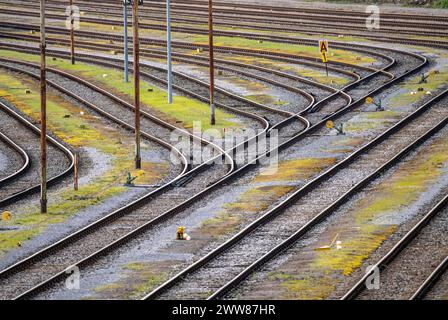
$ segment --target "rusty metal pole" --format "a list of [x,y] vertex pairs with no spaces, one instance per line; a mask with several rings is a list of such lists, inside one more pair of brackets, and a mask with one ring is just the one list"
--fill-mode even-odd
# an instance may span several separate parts
[[45,0],[40,0],[40,27],[41,43],[40,47],[41,55],[40,82],[40,95],[41,111],[40,115],[41,121],[40,149],[41,157],[41,197],[40,201],[41,207],[41,213],[47,213],[47,156],[46,127],[46,50],[45,27]]
[[76,151],[74,155],[74,190],[77,191],[78,191],[79,187],[79,155],[77,151]]
[[216,121],[215,115],[214,94],[214,86],[215,88],[214,81],[215,72],[214,69],[214,55],[213,32],[213,5],[212,0],[209,0],[209,48],[210,82],[210,106],[211,116],[210,121],[211,125],[215,125]]
[[70,0],[70,17],[71,21],[70,26],[70,36],[71,54],[71,62],[73,66],[75,63],[75,49],[74,30],[74,15],[73,4],[73,0]]
[[129,43],[128,36],[128,4],[127,0],[124,0],[124,7],[123,11],[124,21],[124,69],[124,82],[128,83],[129,81],[129,58],[128,41]]
[[166,0],[166,16],[167,22],[166,20],[167,30],[167,79],[168,85],[167,83],[168,95],[168,104],[172,104],[173,102],[173,83],[172,60],[172,45],[171,22],[171,2],[170,0]]
[[141,169],[141,165],[140,142],[141,138],[140,133],[140,91],[139,52],[139,24],[138,11],[139,1],[135,0],[133,2],[133,61],[134,76],[135,98],[135,161],[135,165],[136,169]]

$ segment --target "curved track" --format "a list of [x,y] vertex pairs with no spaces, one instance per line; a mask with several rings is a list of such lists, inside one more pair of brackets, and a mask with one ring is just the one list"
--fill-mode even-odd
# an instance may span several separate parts
[[0,189],[10,181],[17,178],[21,175],[24,174],[27,169],[29,169],[30,165],[30,158],[27,152],[21,147],[7,136],[1,132],[0,133],[0,138],[11,150],[15,150],[21,159],[23,163],[21,167],[17,169],[12,173],[8,175],[1,178],[0,179]]
[[[31,167],[25,171],[21,171],[19,176],[15,175],[11,177],[1,185],[0,192],[0,208],[3,208],[15,201],[36,193],[40,191],[40,179],[37,166],[39,155],[40,145],[39,143],[40,129],[1,100],[0,103],[0,110],[3,114],[4,119],[10,117],[15,125],[12,126],[11,122],[1,130],[11,129],[9,136],[16,136],[17,128],[22,128],[25,136],[17,139],[17,144],[26,152],[25,161]],[[49,187],[53,186],[72,172],[74,165],[74,155],[70,150],[55,139],[47,135],[47,140],[50,145],[49,152],[52,156],[51,159],[53,167],[58,169],[49,171],[49,179],[47,183]],[[30,162],[28,156],[33,154],[33,161]]]
[[[57,249],[62,250],[66,249],[74,258],[73,251],[77,246],[77,240],[82,240],[83,243],[82,250],[79,254],[86,256],[86,244],[89,238],[92,240],[90,247],[98,249],[101,244],[98,238],[104,238],[107,234],[107,243],[112,243],[111,245],[99,250],[98,254],[92,254],[98,256],[114,247],[118,243],[123,240],[119,238],[124,234],[119,233],[115,229],[121,221],[126,224],[126,228],[122,228],[125,233],[130,229],[135,229],[134,234],[138,234],[147,221],[154,219],[150,223],[154,224],[165,219],[176,210],[180,210],[182,204],[174,209],[165,214],[157,216],[156,211],[148,213],[143,206],[139,211],[136,208],[143,205],[149,199],[153,198],[154,193],[134,203],[130,206],[121,209],[98,222],[91,225],[79,231],[73,235],[58,242],[58,243],[47,248],[27,259],[1,272],[2,277],[8,274],[11,275],[28,265],[40,259],[51,258],[47,255]],[[159,199],[159,211],[163,206],[166,210],[166,199],[171,199],[170,205],[174,205],[173,198],[177,198],[176,202],[181,203],[187,196],[182,197],[179,195],[170,194],[165,190],[164,195]],[[171,188],[176,193],[174,186],[171,184],[163,189]],[[113,233],[105,233],[109,230],[115,230]],[[39,278],[45,277],[45,274],[41,274]],[[126,215],[126,217],[120,220],[120,217]],[[112,224],[113,228],[106,228]],[[150,203],[154,206],[154,200]],[[56,86],[54,82],[51,86]],[[26,63],[27,67],[31,65]],[[116,242],[112,241],[118,238]],[[135,218],[131,219],[130,215]],[[22,68],[21,72],[25,72]],[[161,204],[165,201],[165,205]],[[19,280],[23,280],[21,276]],[[191,194],[190,192],[185,194]]]

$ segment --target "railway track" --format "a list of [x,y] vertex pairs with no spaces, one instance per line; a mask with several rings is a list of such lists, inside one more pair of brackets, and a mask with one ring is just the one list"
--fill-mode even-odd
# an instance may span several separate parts
[[[69,90],[58,84],[59,82],[51,82],[53,86],[63,93],[78,100],[100,114],[114,114],[118,106],[125,109],[125,113],[115,113],[114,121],[130,130],[134,129],[128,126],[122,121],[117,121],[124,118],[126,123],[132,123],[134,106],[124,100],[89,82],[65,72],[54,69],[48,69],[53,77],[62,77],[65,82],[76,88],[76,83],[81,84],[83,90],[79,90],[82,96],[72,95]],[[180,134],[200,143],[203,146],[212,146],[217,152],[225,154],[224,150],[220,147],[201,138],[197,137],[186,131],[158,118],[143,110],[142,115],[142,126],[145,130],[144,137],[157,143],[169,150],[174,150],[179,155],[184,166],[182,174],[186,173],[187,165],[192,165],[185,155],[180,155],[180,151],[175,148],[169,143],[171,138],[171,133],[176,130]],[[38,69],[38,65],[24,62],[20,64],[26,68],[19,69],[13,66],[16,62],[12,60],[0,58],[3,63],[3,66],[18,72],[24,72],[31,76],[36,77],[37,73],[26,72],[28,68]],[[96,108],[93,103],[96,99],[101,100],[105,100],[109,103],[104,103],[102,109]],[[233,163],[227,154],[227,160],[231,172],[233,169]],[[262,124],[266,125],[264,120],[253,115],[252,118],[257,120]],[[86,94],[89,90],[97,93],[97,97]],[[64,84],[63,80],[59,80]]]
[[[336,91],[334,88],[291,73],[284,72],[256,65],[250,65],[237,62],[227,59],[218,59],[215,60],[217,70],[228,71],[234,74],[241,74],[250,78],[254,78],[278,86],[284,86],[280,81],[271,81],[266,75],[261,77],[256,74],[260,73],[264,74],[268,73],[276,78],[284,78],[281,80],[293,80],[300,83],[303,87],[310,84],[319,89],[330,91]],[[345,65],[337,67],[329,67],[328,70],[332,73],[349,78],[353,80],[360,80],[360,73],[367,74],[377,70],[373,68],[364,68],[358,69],[358,73],[353,72],[348,70],[357,69],[358,66]],[[173,52],[173,61],[180,62],[197,66],[206,67],[208,58],[202,56],[189,54],[181,52]],[[116,54],[122,54],[122,50],[121,46],[113,44],[98,44],[86,41],[77,41],[78,48],[82,48],[90,50],[107,51],[115,51]],[[151,58],[166,58],[166,54],[165,50],[146,48],[141,48],[141,56]],[[0,32],[1,36],[8,39],[26,40],[28,42],[38,42],[38,37],[30,35],[20,35],[12,33]],[[325,69],[321,63],[317,63],[305,60],[298,62],[291,59],[282,59],[282,62],[297,63],[321,70]],[[48,38],[48,43],[58,45],[69,45],[68,40],[57,38]],[[299,92],[303,95],[309,97],[310,94],[306,91],[307,87],[300,90],[296,88],[295,91]],[[252,73],[241,71],[246,68],[254,71]],[[391,74],[389,78],[393,78]]]
[[[133,216],[131,217],[135,217],[136,221],[140,222],[141,223],[142,222],[142,218],[143,212],[139,212],[139,213],[134,211],[133,213],[132,211]],[[172,193],[170,197],[165,195],[165,197],[162,202],[162,200],[159,201],[161,202],[169,203],[172,205],[174,201],[173,200],[173,195]],[[115,231],[113,235],[107,234],[112,237],[107,239],[116,239],[121,234],[119,234]],[[44,252],[41,252],[36,255],[32,257],[32,259],[36,259],[36,257],[44,255]],[[94,245],[94,244],[98,246],[98,242],[96,241],[94,236],[90,241],[95,242],[91,244]],[[104,230],[100,230],[102,231],[99,233],[95,233],[95,235],[102,234],[100,235],[105,236]],[[15,70],[23,73],[27,71],[22,69],[18,70],[17,67]],[[89,228],[81,230],[85,234],[89,231]],[[193,193],[191,192],[185,192],[185,190],[181,190],[187,195],[189,195]],[[59,87],[55,83],[51,83],[53,87]],[[50,74],[55,72],[55,70],[49,69]],[[32,64],[24,64],[28,67],[32,66]],[[127,220],[129,226],[129,215],[126,219]],[[59,80],[58,83],[63,83],[64,81]],[[13,269],[14,269],[14,265],[12,269],[8,268],[9,272]],[[115,218],[119,215],[115,213],[114,218]],[[71,242],[76,237],[71,237]],[[206,176],[210,176],[210,172],[208,172]],[[85,254],[85,246],[82,253]],[[108,216],[110,221],[111,218],[112,220],[112,217]],[[68,241],[63,239],[61,242]],[[131,210],[130,208],[126,208],[126,210]],[[80,233],[77,233],[77,236],[80,236]],[[99,223],[94,226],[98,227]],[[55,250],[53,246],[51,250]],[[167,199],[170,199],[170,202],[167,201]],[[85,100],[82,102],[86,104]],[[35,73],[34,76],[38,77]],[[9,68],[13,68],[10,65]],[[64,93],[68,94],[70,93],[66,92]],[[130,226],[128,229],[132,229]],[[85,238],[83,238],[83,241],[85,241]],[[32,75],[29,72],[27,73],[31,75]],[[61,90],[60,86],[58,89]],[[5,61],[9,61],[7,60],[2,60]],[[154,205],[154,202],[151,203]],[[52,76],[50,76],[51,80]],[[117,224],[115,224],[116,228]],[[35,66],[37,70],[37,68],[35,65],[34,68]],[[73,95],[70,96],[74,97]],[[8,62],[11,63],[11,61]],[[158,204],[161,205],[161,204],[162,203]],[[140,217],[140,219],[137,218]],[[110,229],[113,230],[113,229],[114,228]],[[61,243],[58,244],[61,245]],[[179,194],[178,197],[179,199]]]
[[[3,180],[0,185],[0,208],[4,207],[15,201],[36,193],[40,190],[40,178],[38,169],[40,144],[39,139],[40,129],[18,113],[3,101],[0,101],[0,110],[3,124],[2,127],[3,136],[16,137],[14,142],[25,161],[23,169],[19,171],[19,175],[12,175]],[[49,153],[50,165],[48,185],[49,187],[53,186],[66,177],[72,172],[74,164],[74,157],[72,152],[66,147],[50,136],[46,136],[49,144]],[[23,136],[19,137],[17,135],[18,128],[23,132]]]
[[[110,231],[107,234],[107,238],[110,243],[111,239],[116,239],[121,235],[117,231],[117,225],[116,221],[120,221],[115,219],[113,227],[109,224],[98,232],[94,232],[94,234],[90,237],[91,245],[93,246],[95,245],[98,249],[98,239],[102,239],[106,236],[105,232]],[[132,230],[133,228],[129,226],[134,222],[134,226],[137,222],[143,223],[144,219],[142,218],[145,213],[148,215],[147,212],[141,212],[149,209],[145,207],[145,210],[133,210],[132,217],[127,216],[126,219],[121,219],[126,221],[128,227],[122,231]],[[83,241],[82,252],[78,249],[76,251],[77,245],[70,246],[70,251],[71,256],[75,256],[79,257],[79,255],[86,256],[86,247],[85,243],[89,240],[85,240],[88,236],[84,233],[82,240]],[[47,253],[51,252],[54,254],[51,256],[47,256],[47,259],[51,259],[55,258],[54,252],[56,248],[60,248],[64,246],[60,241],[57,245],[49,246],[52,248],[45,252]],[[43,252],[41,252],[36,255],[29,259],[28,259],[26,263],[31,263],[40,257],[41,258],[46,254]],[[6,274],[16,271],[18,271],[18,265],[6,270],[1,273],[2,277]],[[153,224],[163,219],[167,218],[168,214],[173,214],[173,212],[167,213],[165,217],[159,216],[158,217],[154,216],[154,221],[151,221]],[[169,197],[172,205],[173,203],[173,197]],[[72,235],[70,241],[76,241]],[[54,270],[50,268],[47,272],[54,272]],[[164,200],[165,204],[169,198],[165,198]],[[116,244],[117,243],[113,243],[108,250]],[[65,246],[69,240],[62,240],[62,242],[66,241]],[[22,281],[21,277],[16,280]],[[118,243],[124,240],[118,240],[117,244]],[[138,227],[136,231],[133,232],[138,233]],[[186,192],[187,195],[192,193]],[[38,277],[46,277],[42,275]],[[22,261],[22,268],[24,264]],[[128,207],[127,210],[131,210]],[[78,254],[74,254],[75,251]],[[186,190],[181,190],[184,192]],[[154,205],[154,202],[151,203]],[[179,208],[176,209],[179,210]],[[98,225],[95,226],[98,227]],[[110,233],[113,232],[113,234]]]
[[[349,30],[349,34],[344,33],[345,36],[361,37],[374,41],[380,41],[384,43],[398,43],[406,45],[426,46],[444,49],[448,48],[448,42],[439,40],[427,39],[406,38],[391,36],[384,36],[360,34],[353,34]],[[244,38],[253,40],[264,41],[278,42],[294,44],[299,44],[303,43],[303,39],[299,39],[295,37],[273,35],[269,34],[244,32],[240,31],[214,30],[214,34],[217,36],[223,36]],[[179,26],[173,26],[171,31],[184,33],[206,35],[208,31],[204,28],[185,27]],[[94,18],[84,18],[92,23],[121,26],[121,21],[117,21]],[[149,24],[143,23],[139,26],[143,29],[164,31],[167,27],[163,25]],[[296,32],[311,34],[321,34],[322,31],[311,30],[309,31],[298,29]],[[65,21],[66,17],[62,15],[54,15],[53,18]],[[260,29],[268,31],[281,31],[271,27],[264,27]],[[334,36],[338,36],[341,34],[337,32],[331,32],[325,31],[325,34],[330,34]],[[427,36],[432,36],[432,34],[428,32],[424,32],[420,35]],[[36,16],[37,12],[30,12],[26,15],[32,16]],[[15,23],[4,23],[4,26],[12,25]],[[19,15],[21,12],[15,12],[14,16]],[[398,30],[394,30],[393,33],[397,33]],[[339,42],[340,44],[344,42]]]
[[[300,262],[310,249],[309,239],[317,236],[325,230],[324,226],[326,219],[337,213],[338,209],[363,189],[369,188],[369,184],[380,178],[387,171],[393,170],[394,166],[399,165],[403,158],[437,133],[444,130],[448,121],[447,114],[439,97],[427,103],[414,114],[409,116],[413,122],[400,129],[384,142],[373,148],[362,158],[361,164],[356,166],[356,170],[362,171],[363,164],[376,162],[380,164],[377,169],[372,168],[369,175],[356,176],[356,179],[351,179],[354,186],[346,192],[344,191],[337,196],[335,202],[331,203],[326,200],[319,204],[312,200],[312,194],[308,195],[303,199],[299,200],[298,206],[291,207],[288,211],[292,214],[299,212],[308,217],[309,207],[317,206],[324,209],[319,212],[314,209],[310,209],[319,214],[311,215],[311,219],[296,230],[289,238],[272,248],[213,294],[210,298],[231,298],[237,296],[251,299],[263,297],[263,291],[267,289],[263,287],[263,279],[266,279],[266,286],[269,286],[268,275],[279,270],[283,270],[283,266],[293,264],[300,267],[293,271],[294,277],[301,277],[301,272],[305,273],[309,270],[306,265],[302,267]],[[369,153],[373,156],[381,154],[382,160],[370,158]],[[258,281],[249,280],[249,277]],[[440,121],[439,115],[444,120]],[[276,288],[271,288],[275,293]],[[386,145],[388,150],[384,152]],[[407,142],[412,141],[407,146]],[[308,293],[304,292],[304,297]]]
[[[394,126],[303,187],[279,205],[271,210],[243,231],[178,274],[146,296],[147,299],[203,299],[205,294],[211,298],[221,298],[255,270],[290,246],[320,222],[357,190],[376,177],[423,141],[448,123],[448,113],[440,101],[447,96],[447,90],[427,103]],[[429,122],[422,128],[426,128],[436,120],[437,125],[421,136],[422,123],[416,121],[421,116]],[[434,102],[438,105],[437,109],[432,109]],[[347,177],[351,179],[351,184],[346,183]],[[400,154],[396,155],[396,150],[401,150]],[[300,211],[300,220],[296,215]],[[440,117],[445,120],[439,122]]]
[[[236,26],[241,27],[240,21],[279,25],[298,26],[303,29],[303,27],[321,27],[323,21],[327,27],[334,29],[334,28],[365,31],[366,16],[365,15],[339,17],[330,15],[313,15],[300,13],[300,14],[253,10],[226,9],[216,6],[214,13],[215,19],[220,22],[225,21],[227,26],[235,27]],[[443,30],[446,25],[446,21],[424,22],[416,20],[410,21],[382,18],[382,30],[389,32],[394,32],[425,35],[442,36],[448,35],[442,31],[438,32],[434,30]],[[198,23],[198,18],[202,18],[205,20],[199,22],[205,23],[207,16],[208,7],[204,6],[180,6],[176,4],[172,4],[172,9],[175,14],[174,22]],[[81,9],[99,15],[107,15],[119,18],[122,17],[121,7],[113,6],[107,6],[100,9],[89,3],[83,2],[79,4]],[[158,4],[153,2],[151,9],[146,6],[142,7],[142,18],[161,21],[164,21],[165,4]],[[65,10],[65,6],[62,7],[50,2],[49,9],[55,11]],[[18,7],[31,8],[29,7],[38,8],[30,4],[22,5]]]
[[[329,35],[338,36],[342,33],[346,36],[359,37],[363,37],[370,40],[377,41],[415,45],[432,46],[436,45],[446,47],[448,42],[433,40],[407,38],[393,36],[400,33],[410,35],[433,37],[447,37],[448,33],[433,30],[443,30],[444,26],[439,25],[429,26],[422,26],[423,30],[403,29],[403,26],[390,29],[382,25],[383,32],[388,31],[391,35],[379,35],[373,32],[366,32],[365,23],[365,19],[362,17],[362,26],[350,25],[330,24],[326,23],[327,27],[334,29],[339,27],[339,31],[318,30],[322,23],[301,22],[298,24],[291,21],[278,21],[281,25],[273,25],[273,21],[262,18],[256,18],[244,17],[245,24],[227,19],[227,22],[216,21],[216,25],[221,25],[225,27],[253,29],[267,31],[278,32],[282,32],[287,24],[289,32],[296,32],[308,34],[320,34],[324,33]],[[278,41],[279,37],[272,36],[264,34],[252,35],[231,31],[215,30],[216,34],[227,36],[234,34],[236,36],[244,36],[254,39],[263,39],[273,41]],[[83,16],[83,21],[93,23],[97,23],[109,25],[121,25],[121,21],[117,20],[103,19]],[[177,32],[197,33],[202,34],[206,31],[201,31],[201,29],[188,27],[174,26],[172,31]],[[205,23],[194,19],[179,18],[177,14],[173,22],[193,24],[203,24]],[[8,9],[0,9],[5,14],[12,14],[16,15],[25,14],[31,16],[37,15],[35,12],[24,12]],[[167,28],[162,24],[156,25],[142,23],[142,28],[160,30],[164,30]],[[65,15],[49,14],[52,18],[65,20]],[[162,21],[166,20],[164,16],[149,17],[151,20]],[[291,37],[282,37],[283,41],[292,42]],[[121,13],[117,12],[111,16],[121,17]],[[195,11],[193,16],[197,17],[198,13]],[[243,17],[238,17],[233,19],[239,20]],[[340,22],[340,17],[335,19]],[[251,20],[251,24],[246,23]],[[361,32],[352,32],[356,30]],[[108,15],[112,15],[109,11]],[[206,13],[203,17],[206,18]],[[253,23],[260,23],[255,25]]]
[[[243,115],[254,114],[258,114],[267,118],[273,123],[277,123],[285,118],[293,116],[293,112],[283,110],[277,107],[271,107],[246,99],[221,88],[217,87],[216,90],[217,95],[218,107],[224,108],[229,110],[233,113],[239,113]],[[174,72],[175,78],[175,88],[188,96],[193,97],[203,102],[208,102],[207,94],[209,86],[206,82],[197,79],[184,73]],[[142,66],[143,70],[142,76],[165,86],[166,82],[164,78],[167,72],[162,68],[145,63]],[[301,96],[305,101],[301,102],[297,102],[297,104],[305,104],[304,109],[314,103],[314,98],[310,95],[301,90],[291,86],[287,86],[279,83],[274,83],[279,85],[283,88]],[[258,79],[268,82],[272,84],[274,81],[257,76]],[[118,63],[122,64],[122,60],[116,59]],[[296,104],[294,102],[294,108],[297,108]]]
[[[98,64],[103,66],[115,68],[120,66],[121,60],[116,58],[103,56],[97,57],[87,54],[79,54],[78,59],[85,62]],[[336,97],[345,101],[338,105],[340,109],[352,101],[348,95],[338,91],[323,99],[312,106],[324,106]],[[269,120],[273,124],[278,123],[274,126],[277,128],[287,125],[294,125],[294,121],[297,125],[297,116],[293,115],[289,117],[290,113],[280,112],[285,121],[280,122],[273,121],[274,119],[268,115]],[[144,73],[141,75],[146,76],[151,80],[154,80],[165,85],[166,81],[153,76],[153,71],[151,75]],[[67,53],[63,53],[57,50],[50,50],[49,54],[55,55],[59,57],[67,58]],[[192,90],[183,91],[184,94],[191,95],[206,102],[209,101],[208,100],[192,93]],[[24,48],[22,47],[14,46],[16,50],[27,52],[34,52],[28,47]],[[311,103],[306,109],[302,111],[303,115],[311,107]],[[312,115],[317,118],[319,117],[319,112]],[[165,72],[159,69],[159,71],[165,73]],[[256,111],[260,113],[260,110]]]
[[[373,73],[362,79],[358,79],[356,83],[352,83],[340,90],[335,90],[330,87],[326,90],[333,92],[331,95],[327,96],[321,95],[321,100],[316,104],[314,99],[310,101],[310,104],[300,113],[304,116],[312,108],[327,109],[326,106],[331,103],[334,105],[338,105],[340,107],[333,109],[335,110],[353,102],[350,96],[344,92],[356,84],[369,78],[376,75]],[[113,68],[120,67],[122,63],[121,59],[103,56],[98,57],[88,54],[78,54],[78,60],[89,63],[93,63]],[[14,50],[19,50],[23,52],[36,53],[37,47],[30,51],[30,47],[26,46],[2,44],[2,47],[10,48],[14,48]],[[292,121],[297,120],[295,115],[288,117],[292,113],[284,112],[280,112],[287,118],[283,121],[273,126],[277,128],[288,124]],[[155,71],[159,72],[159,77],[150,76],[146,73],[142,74],[151,78],[150,79],[162,84],[162,85],[166,85],[166,81],[160,78],[167,72],[159,68]],[[66,59],[68,54],[58,50],[50,50],[49,53]],[[182,93],[193,96],[206,102],[208,102],[208,100],[194,94],[189,90]],[[319,120],[322,115],[319,113],[314,112],[310,117]],[[324,86],[314,82],[308,81],[311,84],[319,88]],[[271,123],[275,123],[271,116],[267,115]],[[385,72],[382,70],[376,70],[376,74]],[[335,104],[333,100],[344,100]],[[197,80],[187,77],[187,79],[196,82]],[[388,68],[392,64],[388,64],[383,68]],[[207,85],[202,83],[205,87]]]
[[[258,50],[238,50],[234,48],[229,48],[223,47],[220,49],[224,52],[242,54],[252,56],[270,58],[275,57],[275,59],[282,61],[287,61],[289,62],[298,57],[294,55],[282,54],[271,52],[265,52]],[[384,81],[392,79],[393,75],[389,72],[385,71],[386,67],[379,70],[374,68],[365,67],[361,69],[363,69],[366,71],[376,73],[381,73],[385,77]],[[389,68],[397,62],[385,54],[377,54],[385,60],[389,62],[388,67]],[[192,49],[196,46],[183,43],[180,47]],[[258,72],[262,72],[266,73],[268,70],[256,68]],[[314,82],[313,84],[321,88],[325,86],[323,86]],[[298,79],[294,76],[294,80],[300,80],[301,82],[305,82],[304,79]],[[338,67],[345,64],[335,63]],[[284,77],[286,76],[283,72],[280,76]],[[276,81],[275,84],[279,86],[279,81]],[[404,55],[408,57],[414,57],[411,55]],[[191,63],[198,63],[191,61],[191,59],[188,61]],[[389,50],[392,52],[399,52],[399,51]],[[290,90],[294,89],[290,86],[288,86]],[[310,100],[309,96],[304,96],[309,100]],[[260,79],[259,75],[255,75],[256,77]],[[403,54],[400,51],[401,58]],[[265,75],[262,79],[266,79]],[[158,42],[163,45],[163,42]],[[272,81],[267,80],[267,81],[272,83]],[[290,79],[293,76],[289,76]],[[331,88],[326,88],[331,90]],[[405,62],[401,62],[402,64]],[[254,76],[253,74],[250,76]],[[363,49],[365,51],[367,50]]]
[[[26,297],[31,296],[43,289],[49,286],[56,281],[64,276],[64,272],[61,273],[53,277],[47,281],[43,282],[20,297]],[[91,260],[97,259],[98,257],[112,249],[115,245],[111,245],[99,252],[98,254],[92,255],[90,259],[89,258],[79,262],[75,265],[82,267],[93,261]],[[153,221],[143,226],[139,229],[141,233],[149,229],[157,224],[157,218],[156,221]],[[123,243],[137,236],[140,232],[132,232],[127,236],[123,237],[123,239],[118,243]],[[241,173],[237,171],[241,171],[248,168],[243,167],[238,170],[233,174],[237,175]],[[325,121],[321,121],[319,125],[323,126]],[[171,213],[167,212],[167,215],[175,213],[172,210]],[[282,145],[286,146],[289,144],[286,142]],[[202,197],[208,191],[207,191],[202,193]],[[218,182],[215,186],[219,186]],[[343,111],[339,112],[343,114]],[[164,217],[167,218],[167,216]]]
[[[240,97],[225,90],[217,88],[217,98],[222,98],[227,105],[231,105],[234,108],[241,108],[247,112],[257,113],[268,119],[271,124],[275,124],[287,119],[291,121],[297,118],[293,112],[284,110],[280,110],[274,107],[268,107]],[[208,99],[204,97],[208,91],[208,84],[204,82],[182,73],[178,73],[177,81],[174,88],[179,90],[184,94],[191,96],[201,101],[208,102]],[[144,64],[142,64],[142,71],[148,71],[141,74],[151,81],[159,84],[166,87],[166,81],[163,79],[166,73],[164,69]],[[92,55],[86,54],[78,54],[80,61],[92,62],[109,67],[117,68],[122,65],[121,59],[103,56],[92,60]],[[350,97],[343,92],[311,81],[307,82],[315,88],[324,88],[335,96],[346,101],[346,103],[351,102]],[[315,100],[313,96],[307,94],[305,96],[307,100],[305,105],[298,110],[304,112],[314,105]],[[30,50],[30,47],[9,46],[5,44],[1,44],[2,47],[8,47],[17,49]],[[226,103],[224,95],[232,98],[234,100]],[[294,90],[293,84],[286,85],[282,84],[282,86]],[[196,87],[186,86],[185,80]],[[58,50],[50,50],[49,53],[53,54]],[[281,78],[274,83],[280,84]],[[36,52],[34,47],[34,51],[27,52]],[[321,94],[322,98],[325,94]],[[196,86],[197,83],[200,87]]]
[[[343,299],[389,299],[394,298],[396,299],[423,298],[428,292],[438,279],[446,271],[446,240],[443,236],[446,225],[448,202],[448,195],[445,194],[443,198],[421,219],[396,243],[392,249],[388,252],[373,266],[381,271],[381,281],[379,290],[366,290],[366,280],[371,273],[366,273],[366,276],[361,279],[344,295]],[[435,272],[429,275],[427,271],[432,264],[436,266]],[[398,277],[404,279],[398,284],[393,282]],[[416,264],[410,264],[421,258],[422,260]],[[417,287],[422,283],[422,287]],[[420,262],[424,261],[424,265]]]
[[[369,14],[363,11],[331,8],[333,9],[317,8],[313,6],[310,8],[303,5],[299,7],[286,7],[267,5],[241,3],[237,2],[230,2],[220,1],[213,4],[218,7],[228,7],[235,8],[235,7],[247,9],[274,12],[291,13],[289,12],[298,13],[306,13],[314,15],[316,14],[321,15],[329,15],[352,16],[367,18]],[[383,12],[384,17],[390,19],[401,19],[413,21],[416,20],[427,20],[429,15],[421,15],[413,13],[391,13]],[[195,0],[191,0],[184,1],[180,0],[176,0],[175,3],[197,5],[206,5],[205,1]],[[430,17],[435,21],[448,22],[448,18],[443,15],[434,15]],[[161,0],[153,0],[152,2],[164,3]],[[112,0],[105,3],[115,4]]]
[[[274,51],[223,46],[214,46],[215,52],[236,55],[256,57],[272,59],[276,61],[301,63],[322,69],[323,67],[317,55],[313,57],[302,55],[285,53]],[[375,59],[391,62],[392,59],[386,54],[379,53],[371,50],[379,50],[379,47],[354,44],[338,43],[331,46],[335,48],[361,53],[367,56],[374,56]],[[364,72],[372,72],[377,70],[371,66],[353,65],[342,62],[330,60],[328,63],[329,70],[340,72],[355,78],[356,76],[352,70],[356,70],[357,73]],[[78,30],[76,33],[77,37],[111,41],[123,42],[123,36],[116,34],[108,34],[99,32],[83,31]],[[172,41],[173,48],[185,50],[198,50],[208,51],[208,45],[197,43],[190,43],[182,41]],[[6,28],[10,28],[18,30],[31,30],[38,31],[39,27],[28,24],[6,22],[2,25]],[[166,47],[166,41],[152,38],[140,37],[141,45]],[[20,34],[16,34],[9,32],[2,32],[2,37],[13,39],[37,40],[36,36]],[[66,35],[66,29],[55,27],[47,27],[48,34]],[[316,41],[307,39],[297,39],[294,43],[310,46],[316,46]],[[94,45],[77,41],[77,43],[86,48],[96,49],[99,45]],[[67,44],[66,39],[50,39],[55,44]],[[113,49],[121,49],[121,45],[118,47],[106,43],[102,43],[103,46],[107,46]],[[338,67],[338,69],[332,69],[332,66]],[[277,39],[282,43],[283,39]],[[341,69],[346,69],[345,72]],[[388,50],[393,51],[393,49]]]

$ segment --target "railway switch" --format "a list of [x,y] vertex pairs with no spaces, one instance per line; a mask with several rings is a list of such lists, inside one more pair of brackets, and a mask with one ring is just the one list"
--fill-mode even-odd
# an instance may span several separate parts
[[367,105],[368,104],[372,104],[376,106],[376,111],[383,111],[385,110],[383,106],[382,101],[381,99],[378,99],[378,101],[376,101],[371,97],[367,97],[365,101]]
[[332,120],[330,120],[326,122],[326,127],[331,130],[331,129],[335,129],[336,130],[338,135],[344,135],[343,123],[342,123],[338,126],[336,126]]
[[133,183],[137,178],[137,176],[132,176],[130,172],[128,172],[127,177],[127,179],[125,185],[128,186],[132,186],[135,184]]

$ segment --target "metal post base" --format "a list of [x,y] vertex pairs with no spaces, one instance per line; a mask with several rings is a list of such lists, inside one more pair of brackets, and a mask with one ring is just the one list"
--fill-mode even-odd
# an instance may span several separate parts
[[47,213],[47,199],[40,199],[41,213],[43,214]]
[[141,158],[136,158],[135,161],[135,165],[136,169],[139,169],[137,170],[141,169]]

